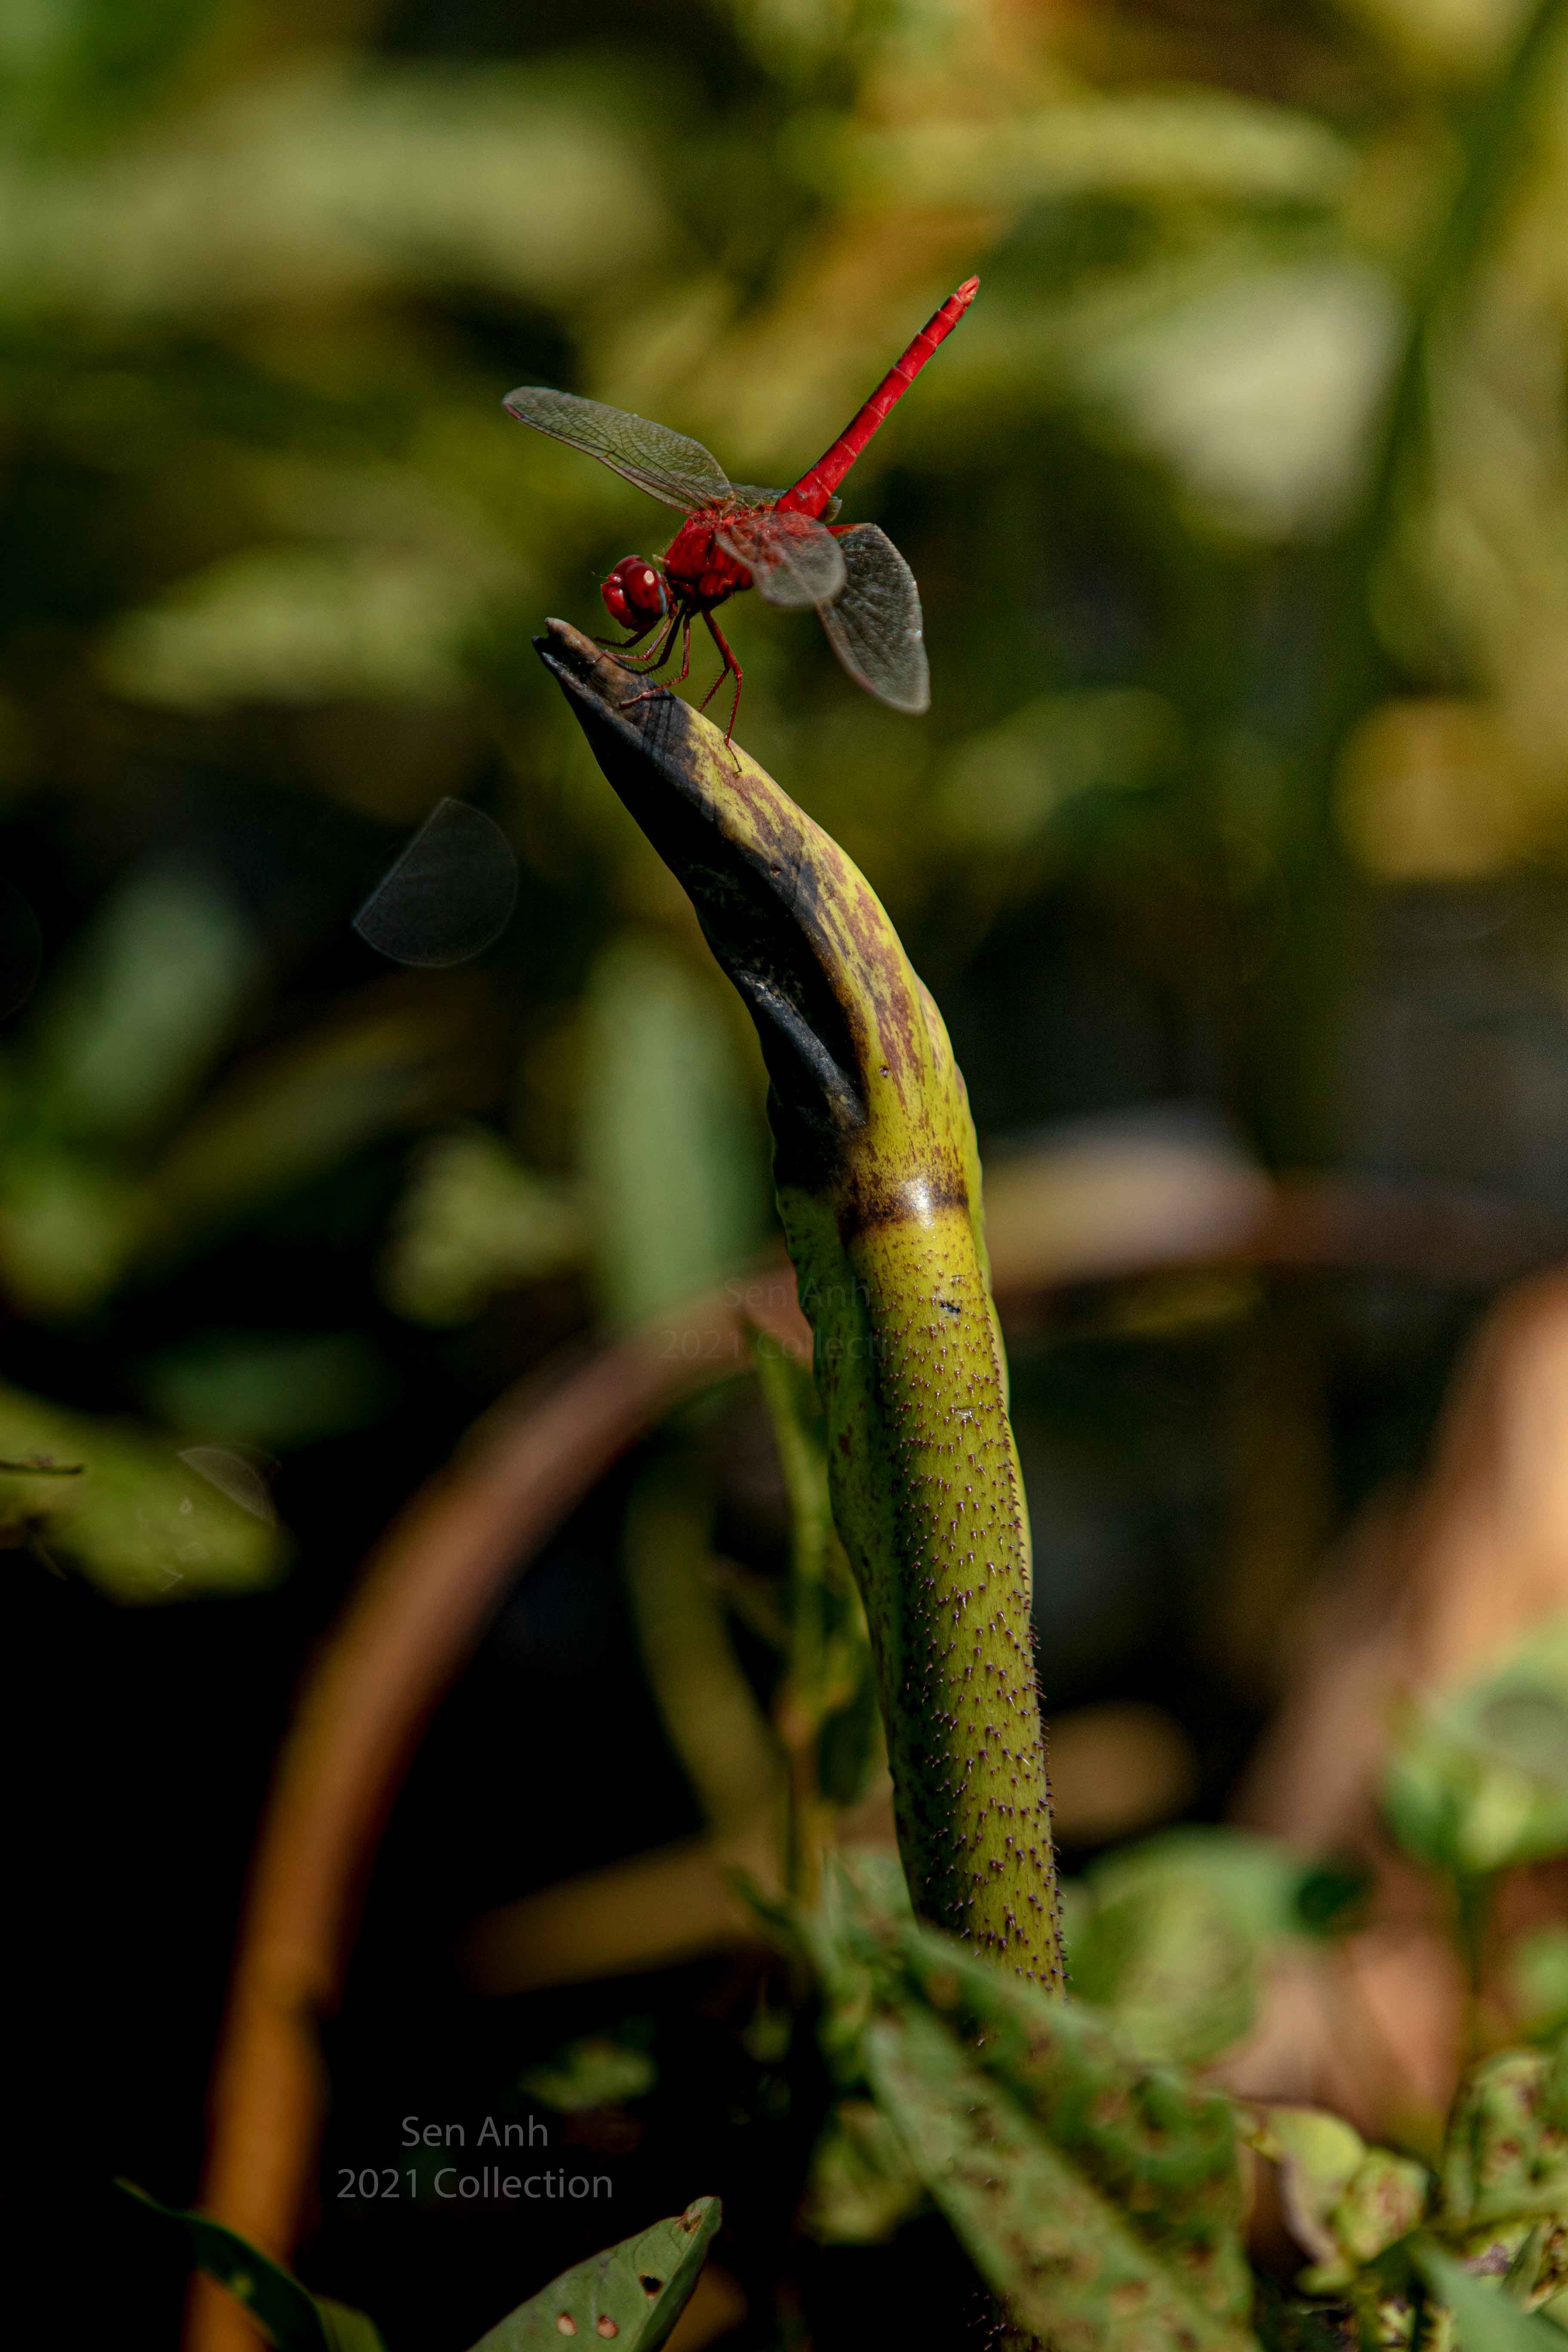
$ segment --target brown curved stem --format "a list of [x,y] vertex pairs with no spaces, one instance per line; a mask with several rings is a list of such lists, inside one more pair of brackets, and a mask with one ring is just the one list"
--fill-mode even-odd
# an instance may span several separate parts
[[[282,2259],[291,2252],[312,2178],[325,2103],[317,2025],[340,1994],[370,1861],[426,1720],[510,1581],[619,1454],[685,1394],[747,1368],[751,1357],[737,1306],[805,1355],[810,1341],[787,1272],[781,1269],[667,1315],[658,1325],[610,1346],[545,1391],[536,1381],[499,1406],[395,1524],[311,1669],[279,1758],[256,1856],[213,2088],[204,2208]],[[198,2282],[186,2339],[191,2352],[253,2352],[258,2339],[236,2302]]]

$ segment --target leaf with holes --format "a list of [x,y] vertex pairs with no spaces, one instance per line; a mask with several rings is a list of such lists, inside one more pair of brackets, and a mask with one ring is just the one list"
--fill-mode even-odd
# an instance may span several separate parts
[[684,2213],[660,2221],[567,2271],[487,2333],[472,2352],[559,2352],[563,2340],[577,2339],[588,2346],[614,2340],[619,2352],[657,2352],[667,2341],[693,2291],[722,2216],[719,2200],[710,2197],[697,2200]]

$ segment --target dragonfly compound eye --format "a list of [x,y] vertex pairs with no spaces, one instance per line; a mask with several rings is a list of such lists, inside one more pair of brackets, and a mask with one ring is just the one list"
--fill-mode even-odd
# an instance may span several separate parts
[[644,558],[633,556],[622,560],[604,582],[601,593],[612,618],[625,627],[645,627],[664,617],[669,608],[664,577]]

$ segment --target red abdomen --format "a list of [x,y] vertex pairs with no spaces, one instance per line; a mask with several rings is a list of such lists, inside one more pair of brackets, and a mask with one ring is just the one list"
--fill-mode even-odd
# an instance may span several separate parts
[[722,512],[709,508],[689,516],[665,554],[665,576],[677,600],[694,610],[710,609],[752,584],[752,572],[725,551],[714,535]]

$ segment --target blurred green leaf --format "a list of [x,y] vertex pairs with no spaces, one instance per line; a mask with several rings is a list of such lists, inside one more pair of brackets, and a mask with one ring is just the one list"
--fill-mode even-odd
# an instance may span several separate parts
[[1568,1926],[1548,1926],[1521,1937],[1509,1953],[1509,1974],[1521,2015],[1522,2030],[1532,2036],[1550,2037],[1568,2028]]
[[753,1255],[769,1231],[767,1182],[751,1073],[740,1053],[739,1037],[712,986],[655,938],[633,931],[619,938],[604,952],[590,979],[584,1044],[581,1164],[604,1310],[616,1325],[634,1325],[715,1285]]
[[195,1592],[239,1592],[274,1582],[286,1566],[287,1546],[281,1535],[190,1469],[168,1445],[127,1425],[100,1422],[54,1407],[8,1388],[0,1391],[0,1456],[8,1462],[45,1461],[84,1465],[80,1477],[45,1480],[0,1471],[0,1520],[11,1543],[36,1542],[67,1560],[113,1599],[132,1602],[158,1601]]
[[1279,2166],[1282,2203],[1294,2236],[1315,2258],[1300,2283],[1311,2294],[1329,2294],[1350,2284],[1363,2269],[1421,2222],[1434,2186],[1432,2177],[1418,2162],[1365,2144],[1351,2125],[1318,2109],[1269,2106],[1254,2144]]
[[1037,696],[1004,720],[961,741],[943,769],[939,804],[950,837],[961,849],[1013,856],[1041,840],[1063,810],[1093,793],[1133,793],[1147,789],[1170,771],[1182,748],[1182,724],[1173,706],[1162,696],[1136,688]]
[[148,1179],[143,1247],[158,1253],[186,1248],[204,1232],[254,1213],[292,1186],[340,1163],[367,1143],[455,1108],[485,1086],[487,1037],[476,999],[456,982],[440,988],[392,982],[348,1003],[336,1023],[251,1059],[210,1097],[154,1165]]
[[224,1045],[246,996],[261,976],[258,941],[228,893],[196,869],[157,864],[132,872],[89,931],[69,973],[52,989],[29,1035],[34,1117],[62,1138],[121,1146],[144,1141],[182,1103]]
[[1395,1745],[1384,1779],[1383,1804],[1394,1834],[1408,1852],[1429,1866],[1471,1878],[1568,1851],[1568,1618],[1535,1632],[1500,1671],[1460,1689],[1439,1693],[1415,1706]]
[[458,641],[483,611],[487,583],[433,553],[384,546],[365,549],[302,547],[255,550],[223,561],[120,618],[100,646],[96,666],[105,685],[126,698],[200,713],[234,702],[310,702],[357,697],[429,706],[460,700],[466,692]]
[[1079,1998],[1110,2013],[1132,2047],[1151,2061],[1200,2065],[1246,2036],[1257,2007],[1256,1948],[1205,1886],[1175,1877],[1153,1880],[1115,1898],[1099,1900],[1089,1918],[1079,1925],[1069,1958],[1069,1982]]
[[627,2037],[595,2034],[580,2039],[562,2048],[547,2062],[530,2068],[519,2078],[521,2091],[560,2113],[572,2114],[622,2103],[645,2095],[658,2081],[658,2067],[650,2053],[639,2043]]
[[[791,1507],[792,1575],[788,1593],[789,1637],[785,1670],[773,1703],[781,1735],[812,1785],[795,1790],[797,1813],[817,1795],[836,1805],[852,1805],[863,1794],[879,1750],[879,1718],[866,1612],[833,1523],[828,1490],[825,1418],[810,1371],[766,1332],[755,1332],[752,1350]],[[796,1837],[809,1833],[797,1818]]]
[[1016,114],[1009,121],[930,119],[912,128],[847,133],[836,153],[838,167],[857,194],[944,205],[1011,205],[1110,193],[1160,199],[1207,198],[1231,202],[1329,204],[1343,191],[1353,159],[1348,145],[1314,116],[1214,89],[1084,97]]
[[141,0],[128,8],[116,0],[12,0],[0,16],[0,98],[13,129],[36,138],[55,138],[73,143],[147,101],[224,6],[226,0]]
[[627,1513],[624,1538],[625,1572],[642,1661],[670,1744],[679,1757],[710,1828],[720,1835],[745,1832],[782,1812],[784,1766],[775,1738],[734,1653],[714,1581],[707,1571],[713,1500],[689,1465],[675,1455],[655,1458],[640,1479]]
[[1245,2036],[1256,2014],[1261,1965],[1270,1950],[1287,1937],[1304,1931],[1299,1899],[1306,1872],[1299,1857],[1275,1842],[1233,1830],[1174,1830],[1102,1859],[1083,1882],[1093,1904],[1079,1906],[1069,1948],[1070,1982],[1079,1997],[1108,2011],[1131,2045],[1151,2060],[1201,2065]]
[[235,2232],[205,2215],[163,2207],[126,2180],[118,2184],[142,2210],[177,2226],[186,2238],[194,2263],[233,2293],[279,2352],[384,2352],[378,2330],[367,2316],[344,2305],[310,2295],[288,2271]]
[[809,2235],[825,2244],[867,2244],[885,2242],[925,2201],[925,2189],[896,2127],[880,2107],[865,2098],[837,2101],[814,2151],[802,2208],[802,2225]]
[[453,280],[535,299],[574,297],[634,254],[652,255],[664,238],[663,206],[626,145],[595,110],[502,67],[472,73],[305,68],[241,87],[186,113],[177,140],[154,135],[91,163],[42,169],[35,158],[0,158],[0,306],[22,312],[135,320],[253,311],[268,304],[325,301]]
[[[1503,2285],[1510,2303],[1523,2312],[1546,2306],[1568,2286],[1568,2045],[1566,2041],[1554,2051],[1507,2050],[1471,2067],[1459,2085],[1436,2175],[1411,2158],[1366,2144],[1346,2121],[1317,2110],[1279,2106],[1260,2110],[1253,2144],[1279,2165],[1282,2206],[1293,2236],[1314,2259],[1299,2284],[1310,2294],[1344,2294],[1359,2313],[1367,2340],[1388,2341],[1406,2334],[1412,2312],[1407,2275],[1411,2260],[1446,2304],[1441,2280],[1419,2250],[1433,2250],[1436,2262]],[[1438,2342],[1428,2316],[1420,2341]]]
[[199,1335],[145,1360],[138,1372],[138,1389],[148,1408],[178,1430],[285,1451],[325,1435],[373,1423],[386,1410],[396,1387],[388,1366],[363,1333],[216,1331]]
[[1186,288],[1173,278],[1162,303],[1152,282],[1147,315],[1083,333],[1076,373],[1083,393],[1141,445],[1170,464],[1198,511],[1213,523],[1262,540],[1326,535],[1348,518],[1368,478],[1373,428],[1397,348],[1400,306],[1386,278],[1363,261],[1276,263],[1260,255]]
[[[1472,2068],[1462,2085],[1451,2115],[1441,2165],[1444,2229],[1465,2232],[1540,2216],[1553,2216],[1568,2232],[1568,2036],[1549,2051],[1507,2050]],[[1568,2244],[1563,2245],[1563,2263],[1568,2271]]]
[[1546,2320],[1521,2313],[1495,2279],[1484,2283],[1433,2244],[1417,2239],[1411,2250],[1411,2259],[1435,2297],[1452,2315],[1459,2352],[1561,2352],[1561,2333]]
[[495,1136],[476,1129],[432,1139],[416,1156],[384,1261],[383,1287],[390,1306],[409,1319],[436,1326],[458,1324],[477,1316],[493,1295],[580,1264],[588,1242],[584,1218],[574,1188],[528,1169]]
[[145,1194],[136,1179],[41,1136],[15,1140],[0,1158],[0,1285],[22,1312],[45,1319],[79,1314],[118,1283],[140,1244],[146,1214]]

